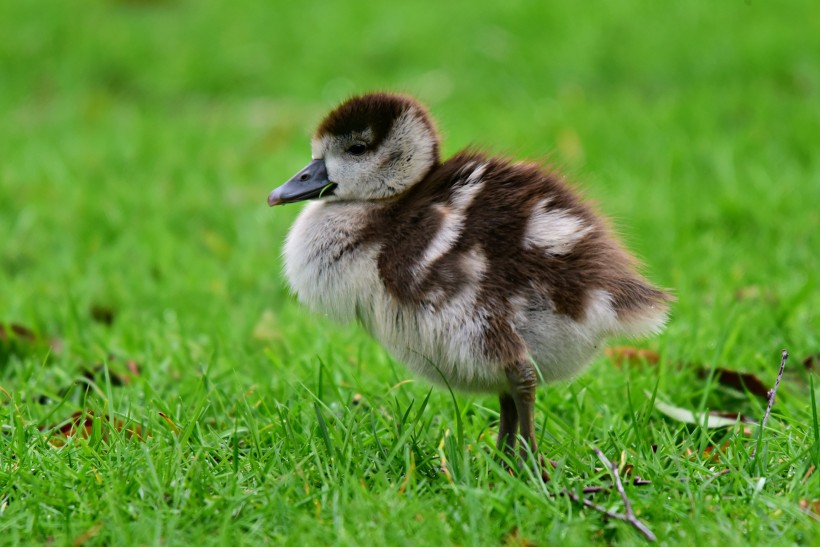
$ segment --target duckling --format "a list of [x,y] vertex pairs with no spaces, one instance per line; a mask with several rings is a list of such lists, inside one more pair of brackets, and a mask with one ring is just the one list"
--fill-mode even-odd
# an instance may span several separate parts
[[290,230],[284,248],[285,275],[299,300],[312,310],[342,321],[358,320],[386,349],[421,377],[462,390],[498,394],[500,407],[497,447],[512,456],[520,435],[520,458],[537,451],[533,412],[537,384],[570,378],[584,369],[607,336],[642,336],[660,332],[666,321],[669,295],[651,285],[636,271],[636,261],[618,242],[603,219],[570,188],[557,173],[533,163],[514,162],[467,149],[442,162],[439,135],[428,110],[410,96],[374,92],[349,99],[326,115],[311,141],[312,162],[267,197],[270,206],[309,200]]

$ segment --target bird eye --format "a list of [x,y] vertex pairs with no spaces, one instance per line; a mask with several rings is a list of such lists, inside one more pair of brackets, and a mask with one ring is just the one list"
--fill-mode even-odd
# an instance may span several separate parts
[[361,143],[357,143],[350,146],[347,150],[347,152],[355,156],[359,156],[365,153],[366,149],[365,145]]

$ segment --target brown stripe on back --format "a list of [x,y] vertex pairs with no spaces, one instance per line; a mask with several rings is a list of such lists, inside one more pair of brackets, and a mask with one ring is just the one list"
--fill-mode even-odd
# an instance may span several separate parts
[[414,267],[419,263],[429,245],[443,225],[444,217],[441,206],[447,204],[454,182],[463,182],[467,176],[459,176],[459,171],[467,160],[467,155],[458,155],[463,161],[453,161],[457,158],[434,167],[425,179],[414,186],[386,207],[371,229],[379,233],[382,249],[378,261],[379,272],[388,290],[401,301],[416,305],[426,300],[431,292],[437,290],[449,296],[459,291],[463,285],[464,274],[459,254],[449,252],[432,264],[425,277],[417,279]]
[[441,211],[429,206],[423,206],[403,211],[406,214],[395,214],[395,208],[390,208],[384,212],[377,230],[383,242],[381,252],[378,258],[378,265],[381,277],[389,291],[401,301],[419,303],[424,296],[423,291],[419,290],[420,280],[414,276],[413,266],[419,263],[429,245],[443,224],[444,217]]

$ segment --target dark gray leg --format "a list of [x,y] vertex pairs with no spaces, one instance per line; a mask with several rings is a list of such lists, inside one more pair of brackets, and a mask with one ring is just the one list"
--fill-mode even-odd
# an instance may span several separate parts
[[518,427],[518,415],[516,405],[514,400],[510,394],[504,393],[499,396],[500,406],[500,420],[497,443],[498,450],[502,451],[510,457],[514,457],[514,452]]
[[[519,361],[508,368],[506,372],[510,388],[510,394],[515,406],[517,414],[520,434],[525,443],[529,446],[532,452],[536,454],[537,446],[534,423],[534,407],[535,395],[538,382],[537,373],[532,363],[528,361]],[[527,454],[525,446],[520,446],[520,459],[526,459]]]

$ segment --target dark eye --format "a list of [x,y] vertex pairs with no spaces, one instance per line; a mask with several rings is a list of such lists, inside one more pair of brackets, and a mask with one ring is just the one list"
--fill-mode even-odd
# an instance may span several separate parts
[[357,143],[350,146],[347,150],[347,152],[355,156],[359,156],[365,153],[366,149],[365,144]]

